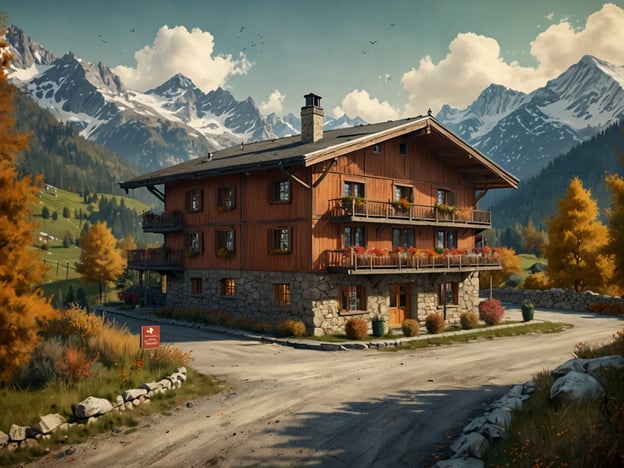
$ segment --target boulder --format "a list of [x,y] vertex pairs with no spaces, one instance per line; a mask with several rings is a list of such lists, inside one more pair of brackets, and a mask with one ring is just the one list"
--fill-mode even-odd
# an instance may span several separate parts
[[48,434],[52,432],[56,429],[62,424],[66,421],[64,417],[57,413],[55,414],[49,414],[41,417],[39,421],[33,426],[36,430],[43,434]]
[[11,441],[19,442],[25,440],[27,437],[27,432],[30,428],[27,426],[21,426],[14,424],[12,424],[9,431],[9,437]]
[[457,457],[471,457],[482,458],[489,447],[489,441],[482,435],[476,432],[472,432],[461,436],[450,447]]
[[75,416],[82,419],[87,418],[94,416],[105,414],[112,411],[113,407],[111,403],[106,399],[89,396],[84,400],[77,405],[74,410]]
[[559,402],[570,403],[582,401],[594,401],[604,398],[605,394],[604,390],[595,378],[588,374],[574,371],[571,371],[556,380],[551,386],[550,395],[551,400]]
[[571,359],[562,364],[556,368],[550,373],[555,376],[562,376],[572,371],[579,372],[586,372],[587,367],[589,360],[587,359]]
[[463,457],[461,458],[454,458],[445,460],[441,460],[436,463],[435,468],[483,468],[484,464],[482,460],[474,458],[468,457]]
[[9,435],[2,431],[0,431],[0,447],[2,447],[8,443],[9,439]]
[[130,389],[122,393],[122,396],[125,402],[132,401],[138,398],[147,394],[147,390],[143,388],[139,389]]
[[512,417],[510,412],[499,408],[497,408],[486,415],[486,419],[491,423],[499,426],[503,428],[508,428],[511,423]]
[[624,369],[624,356],[620,355],[616,355],[612,356],[606,356],[598,358],[590,359],[587,365],[587,372],[595,376],[600,376],[602,370],[608,368],[606,367],[611,367],[618,370]]

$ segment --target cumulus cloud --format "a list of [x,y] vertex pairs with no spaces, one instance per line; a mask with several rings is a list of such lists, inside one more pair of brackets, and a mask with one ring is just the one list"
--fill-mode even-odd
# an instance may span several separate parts
[[118,74],[127,87],[141,91],[160,85],[174,75],[180,73],[188,77],[201,89],[205,92],[212,90],[224,85],[229,75],[246,74],[251,64],[242,52],[236,59],[231,55],[213,55],[214,47],[214,38],[211,33],[194,28],[190,31],[182,26],[169,27],[165,25],[160,28],[151,46],[146,46],[135,53],[136,67],[119,66],[114,68],[114,72]]
[[259,108],[261,112],[265,115],[272,113],[281,114],[283,110],[283,103],[286,96],[276,89],[270,95],[268,99],[260,104]]
[[333,113],[334,117],[338,118],[345,114],[352,118],[359,117],[370,123],[396,119],[399,115],[398,111],[393,108],[387,101],[381,102],[376,98],[372,98],[366,90],[353,90],[343,98],[340,106],[333,109]]
[[589,54],[619,65],[624,63],[624,13],[623,9],[613,4],[605,4],[600,10],[589,16],[584,27],[576,30],[570,25],[567,18],[541,32],[530,45],[530,53],[537,59],[537,67],[521,66],[516,61],[506,62],[501,56],[499,44],[495,39],[472,33],[461,33],[450,43],[448,55],[435,64],[429,55],[421,59],[418,66],[403,74],[401,83],[409,95],[403,111],[405,115],[423,114],[429,107],[436,113],[444,103],[460,108],[465,107],[474,101],[482,90],[491,83],[500,84],[519,91],[530,92],[559,75],[585,55]]

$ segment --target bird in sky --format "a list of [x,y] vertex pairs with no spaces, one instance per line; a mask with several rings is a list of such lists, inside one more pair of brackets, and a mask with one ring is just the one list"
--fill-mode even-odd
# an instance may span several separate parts
[[368,42],[372,45],[374,45],[379,41],[375,40],[374,41],[370,41]]

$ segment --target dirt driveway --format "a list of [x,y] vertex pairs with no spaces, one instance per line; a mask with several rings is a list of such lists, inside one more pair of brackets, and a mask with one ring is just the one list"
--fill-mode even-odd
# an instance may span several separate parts
[[[525,382],[538,372],[551,369],[570,358],[578,341],[609,342],[614,332],[624,327],[624,319],[589,314],[536,310],[536,318],[571,323],[575,328],[553,335],[536,334],[402,352],[382,352],[374,350],[326,351],[303,350],[274,344],[266,344],[184,327],[162,326],[162,339],[193,352],[195,369],[228,381],[232,389],[182,408],[170,416],[156,416],[147,427],[128,435],[105,434],[80,445],[72,456],[58,459],[52,454],[37,462],[36,466],[198,467],[203,466],[230,467],[412,467],[431,466],[437,459],[449,456],[448,447],[468,421],[485,410],[491,401],[506,393],[512,385]],[[507,306],[507,317],[520,319],[520,309]],[[140,322],[129,321],[130,328],[136,328]]]

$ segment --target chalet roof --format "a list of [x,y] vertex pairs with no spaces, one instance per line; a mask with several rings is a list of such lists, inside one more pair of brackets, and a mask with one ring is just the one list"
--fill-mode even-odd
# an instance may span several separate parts
[[474,181],[478,190],[486,190],[492,188],[518,188],[518,179],[458,137],[431,116],[421,116],[399,120],[326,131],[322,138],[315,142],[303,143],[300,135],[251,143],[246,143],[228,148],[169,167],[158,170],[120,183],[121,188],[125,189],[155,186],[175,181],[254,171],[270,168],[300,166],[307,167],[402,135],[415,134],[422,137],[422,144],[426,147],[437,157],[442,158],[459,172]]

